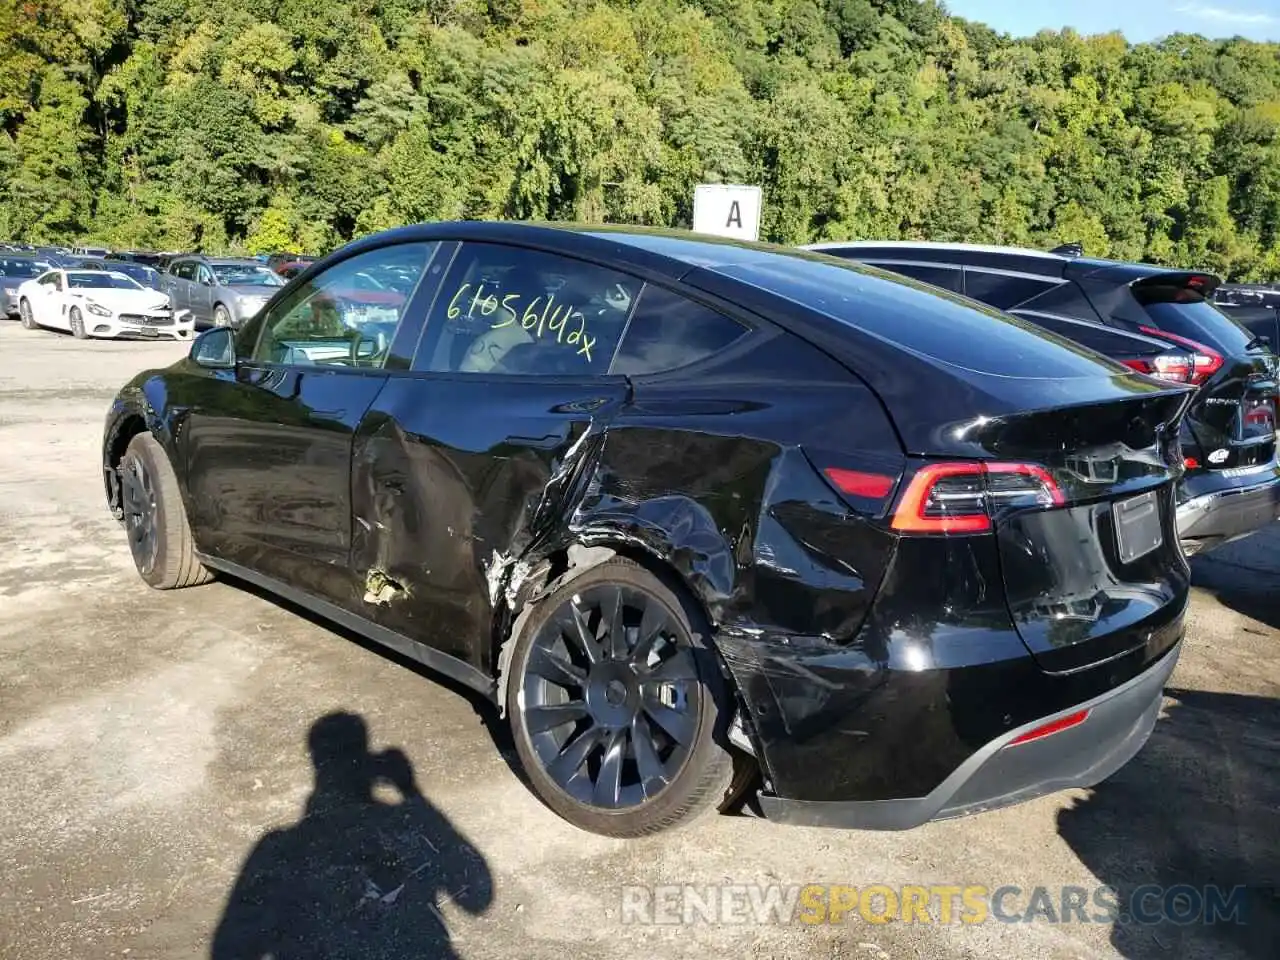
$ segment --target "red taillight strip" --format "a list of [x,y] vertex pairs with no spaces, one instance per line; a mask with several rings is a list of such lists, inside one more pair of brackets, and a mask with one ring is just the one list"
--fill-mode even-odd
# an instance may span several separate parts
[[824,471],[827,477],[840,491],[849,495],[873,499],[881,499],[889,494],[895,483],[894,477],[872,473],[832,467]]
[[1090,709],[1084,709],[1062,717],[1037,727],[1013,739],[1007,746],[1013,746],[1044,738],[1079,725],[1085,722],[1090,714]]
[[991,527],[990,517],[985,514],[970,514],[951,517],[924,517],[924,506],[937,480],[950,476],[982,476],[983,464],[975,462],[928,464],[916,472],[903,495],[891,523],[892,528],[904,532],[975,533],[988,531]]
[[1180,344],[1192,350],[1192,366],[1189,382],[1198,384],[1207,379],[1224,365],[1225,359],[1219,352],[1196,341],[1152,327],[1139,326],[1140,332]]

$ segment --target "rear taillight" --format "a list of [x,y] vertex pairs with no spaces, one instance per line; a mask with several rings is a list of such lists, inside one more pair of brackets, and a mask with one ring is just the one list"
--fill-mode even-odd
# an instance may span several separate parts
[[1124,365],[1154,378],[1183,383],[1190,382],[1194,371],[1194,360],[1191,355],[1178,353],[1168,353],[1146,358],[1135,358],[1122,361]]
[[895,511],[891,525],[897,531],[919,533],[979,533],[991,530],[993,516],[1001,509],[1018,506],[1036,506],[1044,508],[1062,504],[1064,500],[1060,489],[1048,471],[1035,464],[1001,462],[932,463],[919,469],[908,484]]
[[1200,384],[1204,382],[1221,368],[1225,362],[1224,357],[1219,352],[1198,342],[1156,328],[1143,326],[1139,328],[1141,332],[1174,342],[1192,351],[1192,368],[1190,376],[1185,382]]

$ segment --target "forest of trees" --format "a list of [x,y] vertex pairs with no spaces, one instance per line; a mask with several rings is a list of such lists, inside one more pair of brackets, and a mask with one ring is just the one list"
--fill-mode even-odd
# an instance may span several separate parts
[[1242,279],[1280,279],[1280,45],[1176,35],[1154,44],[1129,45],[1119,33],[1085,38],[1067,30],[1018,40],[952,16],[931,0],[0,0],[0,237],[169,249],[322,251],[363,233],[406,222],[455,218],[565,219],[688,226],[695,183],[752,182],[764,186],[763,238],[785,243],[844,238],[923,238],[1037,245],[1082,241],[1087,253],[1201,267]]

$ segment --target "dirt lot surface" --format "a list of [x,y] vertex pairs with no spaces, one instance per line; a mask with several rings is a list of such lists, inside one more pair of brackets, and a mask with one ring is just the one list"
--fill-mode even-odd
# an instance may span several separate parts
[[[1197,585],[1184,649],[1158,729],[1137,759],[1095,790],[1061,794],[1007,810],[896,834],[784,828],[750,817],[711,817],[684,831],[637,843],[579,833],[542,808],[512,771],[512,752],[492,714],[475,698],[246,588],[222,583],[171,593],[152,592],[135,576],[121,531],[105,510],[99,467],[101,421],[115,389],[139,368],[168,364],[184,351],[180,345],[92,342],[0,324],[0,956],[24,960],[115,957],[660,957],[889,958],[1276,957],[1280,929],[1280,529],[1273,527],[1194,563]],[[1112,886],[1123,898],[1144,884],[1244,885],[1242,922],[1207,925],[1019,922],[870,924],[857,916],[845,923],[623,923],[624,885],[693,884],[1016,885],[1006,912],[1025,912],[1033,888]],[[311,946],[295,955],[261,937],[267,919],[283,921]],[[414,797],[407,803],[388,785],[367,794],[372,774],[380,772]]]

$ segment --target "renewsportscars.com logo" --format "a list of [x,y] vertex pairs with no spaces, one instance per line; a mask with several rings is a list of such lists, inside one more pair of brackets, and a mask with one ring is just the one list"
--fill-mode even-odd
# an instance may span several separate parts
[[946,884],[893,886],[877,884],[862,886],[820,884],[796,885],[675,885],[623,887],[621,922],[650,925],[733,924],[837,924],[850,922],[951,924],[1012,923],[1156,924],[1168,922],[1180,925],[1246,923],[1247,887],[1143,885],[1123,895],[1110,886],[1031,887]]

